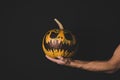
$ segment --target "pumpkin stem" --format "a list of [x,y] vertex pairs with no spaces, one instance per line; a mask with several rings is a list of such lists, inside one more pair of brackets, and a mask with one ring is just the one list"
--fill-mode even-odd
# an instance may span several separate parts
[[58,25],[61,30],[65,29],[64,28],[62,24],[60,22],[60,20],[59,22],[56,18],[54,19],[55,21]]

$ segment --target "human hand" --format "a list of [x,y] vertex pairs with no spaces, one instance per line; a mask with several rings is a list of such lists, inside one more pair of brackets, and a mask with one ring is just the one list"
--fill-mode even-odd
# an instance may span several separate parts
[[60,56],[57,58],[52,58],[46,55],[46,58],[51,61],[60,65],[63,65],[76,68],[80,68],[82,65],[84,63],[78,60],[73,60],[70,58],[64,58]]
[[60,56],[56,58],[52,58],[46,55],[46,58],[51,61],[58,64],[62,65],[66,65],[70,64],[72,60],[69,58],[64,58]]

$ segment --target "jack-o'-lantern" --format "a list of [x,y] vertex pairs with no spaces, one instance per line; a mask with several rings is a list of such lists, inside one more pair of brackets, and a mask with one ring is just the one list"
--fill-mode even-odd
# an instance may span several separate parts
[[64,29],[62,24],[56,19],[54,19],[58,25],[59,27],[59,29],[54,29],[50,30],[45,34],[43,38],[42,45],[43,50],[46,55],[53,58],[57,58],[58,56],[67,57],[71,57],[74,53],[76,49],[76,40],[75,35],[74,35],[68,30],[66,30]]

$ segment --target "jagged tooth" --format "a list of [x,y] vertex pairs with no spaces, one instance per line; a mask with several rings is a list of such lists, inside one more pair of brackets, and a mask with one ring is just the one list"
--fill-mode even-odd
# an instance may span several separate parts
[[55,40],[53,40],[53,44],[55,44]]
[[56,40],[54,40],[54,44],[56,44]]
[[57,40],[55,40],[55,44],[57,44]]
[[56,40],[56,44],[58,44],[58,40]]
[[53,45],[53,40],[51,40],[51,41]]
[[50,52],[52,52],[52,49],[50,49]]
[[62,43],[62,41],[59,42]]
[[57,49],[53,49],[53,52],[57,52]]
[[50,48],[49,51],[50,52],[51,52]]
[[54,52],[57,52],[57,49],[54,49]]
[[63,49],[60,49],[60,53],[62,50]]
[[59,50],[59,54],[61,52],[60,48]]
[[64,53],[64,49],[63,48],[62,53]]
[[54,44],[54,40],[52,40],[52,44]]
[[58,41],[59,45],[61,41],[59,39]]
[[59,50],[55,49],[56,52],[59,52],[57,51]]
[[50,52],[50,49],[48,49],[48,52]]
[[65,51],[67,57],[69,54],[68,50]]
[[49,49],[46,50],[49,52]]
[[48,43],[51,43],[52,40],[49,40]]

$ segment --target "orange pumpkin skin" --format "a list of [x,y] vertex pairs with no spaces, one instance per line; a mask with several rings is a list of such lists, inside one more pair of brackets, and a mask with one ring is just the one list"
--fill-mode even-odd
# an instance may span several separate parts
[[53,29],[51,30],[50,30],[44,35],[42,43],[42,48],[45,54],[46,55],[53,58],[57,58],[58,56],[67,57],[72,57],[74,55],[76,48],[76,40],[75,35],[73,35],[70,31],[63,29]]

